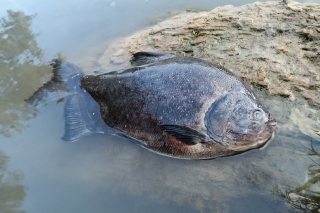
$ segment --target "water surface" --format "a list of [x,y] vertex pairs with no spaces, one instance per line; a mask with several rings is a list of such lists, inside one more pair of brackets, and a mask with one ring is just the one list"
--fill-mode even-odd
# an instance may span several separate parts
[[[288,211],[289,206],[285,205],[282,199],[272,195],[272,190],[276,185],[298,187],[308,179],[308,166],[313,162],[308,156],[296,154],[308,152],[311,143],[319,149],[319,138],[312,132],[313,128],[320,128],[320,109],[312,108],[304,101],[290,101],[281,97],[270,97],[262,90],[254,89],[278,121],[278,128],[274,138],[264,150],[254,150],[237,156],[205,161],[192,161],[173,159],[157,155],[116,136],[108,135],[94,135],[74,143],[66,143],[59,138],[63,135],[63,101],[49,103],[36,109],[25,104],[23,100],[29,96],[50,77],[50,69],[47,65],[48,60],[59,55],[89,71],[99,68],[96,63],[97,59],[113,40],[124,36],[150,25],[157,17],[163,16],[169,12],[189,8],[211,9],[220,5],[225,5],[226,1],[167,1],[144,0],[126,1],[90,0],[64,1],[57,1],[50,3],[40,3],[34,0],[24,1],[12,0],[3,2],[0,11],[1,23],[0,34],[0,51],[7,53],[0,55],[0,97],[0,212],[81,212],[258,212]],[[242,5],[250,1],[228,1],[227,4]]]

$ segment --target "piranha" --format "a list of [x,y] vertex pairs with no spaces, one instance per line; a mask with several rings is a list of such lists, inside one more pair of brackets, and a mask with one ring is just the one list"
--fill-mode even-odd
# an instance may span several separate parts
[[[57,60],[52,61],[54,77],[46,86],[59,85],[60,89],[66,91],[66,99],[64,108],[65,128],[65,133],[62,139],[66,141],[74,141],[94,133],[110,133],[119,135],[153,152],[170,157],[186,159],[209,159],[237,154],[248,150],[262,147],[273,135],[276,125],[275,119],[261,103],[256,95],[236,76],[230,71],[216,64],[196,58],[149,52],[138,52],[132,55],[131,68],[111,72],[86,75],[77,67],[70,63]],[[42,94],[45,86],[36,92],[34,96]]]

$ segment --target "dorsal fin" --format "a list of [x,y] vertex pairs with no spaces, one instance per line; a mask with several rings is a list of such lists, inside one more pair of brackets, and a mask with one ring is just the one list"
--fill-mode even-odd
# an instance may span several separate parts
[[130,59],[131,64],[135,66],[139,66],[148,64],[156,62],[160,60],[161,60],[174,57],[175,56],[171,54],[167,54],[152,52],[138,52],[134,53],[131,60]]

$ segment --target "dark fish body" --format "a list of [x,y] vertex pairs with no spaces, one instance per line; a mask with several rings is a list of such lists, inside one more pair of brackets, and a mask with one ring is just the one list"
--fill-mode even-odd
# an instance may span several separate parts
[[[147,59],[147,64],[118,72],[108,73],[95,76],[84,76],[81,80],[81,85],[94,99],[99,105],[102,118],[107,125],[120,131],[126,137],[130,138],[145,148],[161,154],[179,158],[198,159],[206,159],[233,154],[261,146],[271,137],[274,130],[275,120],[261,104],[255,94],[239,80],[236,76],[226,69],[209,62],[194,58],[168,55],[150,55],[135,55],[134,61],[140,58]],[[262,121],[262,127],[250,127],[254,122],[249,122],[253,110],[259,110]],[[254,130],[250,133],[250,128]],[[229,135],[228,131],[232,131]]]
[[133,55],[132,63],[133,67],[128,69],[96,75],[84,75],[80,69],[70,63],[54,61],[55,79],[62,79],[68,93],[65,108],[65,134],[63,139],[67,141],[73,141],[92,133],[102,133],[111,132],[124,137],[156,153],[176,158],[193,159],[208,159],[232,155],[262,146],[272,137],[276,124],[275,119],[262,105],[254,93],[237,77],[225,68],[206,61],[190,57],[183,57],[166,54],[140,52]]

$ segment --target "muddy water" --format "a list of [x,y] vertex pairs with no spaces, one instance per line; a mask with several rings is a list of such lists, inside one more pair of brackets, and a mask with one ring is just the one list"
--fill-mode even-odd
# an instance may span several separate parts
[[[278,131],[265,149],[251,151],[237,156],[205,161],[189,161],[168,158],[154,154],[123,139],[110,135],[94,135],[74,143],[66,143],[59,139],[63,134],[63,101],[49,103],[35,109],[25,104],[23,100],[50,77],[50,69],[46,64],[49,59],[59,54],[88,71],[98,69],[95,62],[105,48],[115,39],[147,26],[156,19],[170,11],[188,8],[212,8],[226,3],[222,1],[174,1],[101,1],[61,1],[40,4],[36,1],[11,1],[4,2],[0,9],[0,16],[5,18],[0,27],[0,51],[6,54],[0,54],[0,103],[0,212],[165,212],[272,212],[276,210],[286,212],[289,208],[281,199],[271,194],[276,185],[298,187],[309,179],[308,166],[318,159],[300,154],[308,152],[311,143],[319,150],[319,138],[311,129],[320,129],[320,109],[312,108],[305,102],[298,99],[293,102],[281,97],[270,97],[258,88],[254,89],[278,121]],[[250,2],[230,2],[237,5]]]

